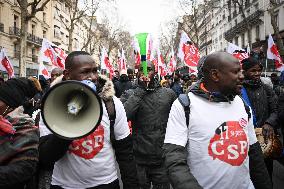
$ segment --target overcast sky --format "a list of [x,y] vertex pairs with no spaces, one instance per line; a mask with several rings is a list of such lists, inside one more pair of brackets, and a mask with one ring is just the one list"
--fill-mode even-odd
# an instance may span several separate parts
[[[162,25],[169,21],[178,17],[182,14],[179,7],[179,0],[116,0],[116,5],[118,14],[120,18],[112,17],[113,15],[110,11],[106,11],[112,18],[108,19],[116,23],[117,23],[119,19],[122,19],[125,27],[125,29],[129,30],[132,35],[143,32],[152,33],[155,37],[160,33],[159,29],[160,29]],[[105,7],[102,9],[107,10],[107,8]],[[100,13],[98,16],[99,17]]]

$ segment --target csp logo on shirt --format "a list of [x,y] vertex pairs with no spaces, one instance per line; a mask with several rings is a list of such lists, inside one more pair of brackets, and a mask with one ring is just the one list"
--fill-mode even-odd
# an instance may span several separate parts
[[78,156],[85,159],[91,159],[93,158],[100,152],[104,145],[104,127],[101,125],[99,125],[97,129],[92,133],[86,137],[76,140],[73,141],[69,147],[69,152],[72,153],[73,153]]
[[244,125],[239,121],[227,121],[229,122],[225,122],[218,127],[215,131],[215,135],[210,139],[210,142],[208,147],[208,151],[209,155],[213,157],[214,161],[216,158],[233,166],[240,166],[244,161],[247,157],[248,153],[248,143],[247,136],[244,130]]

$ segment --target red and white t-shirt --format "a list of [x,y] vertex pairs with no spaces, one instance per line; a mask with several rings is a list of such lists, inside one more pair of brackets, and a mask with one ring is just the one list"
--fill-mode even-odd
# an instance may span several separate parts
[[253,144],[257,142],[251,118],[248,122],[248,117],[241,98],[237,95],[231,103],[225,102],[209,102],[208,100],[190,93],[189,96],[191,102],[189,127],[187,128],[185,115],[183,107],[178,100],[173,103],[169,117],[165,139],[165,143],[174,144],[184,146],[188,143],[187,149],[189,153],[188,156],[188,163],[191,172],[198,182],[204,189],[209,188],[254,189],[249,173],[249,156],[248,158],[249,145]]
[[[80,189],[98,186],[98,185],[110,183],[117,179],[117,170],[115,166],[115,156],[110,139],[110,123],[107,111],[104,102],[103,105],[103,114],[101,124],[93,133],[84,138],[72,141],[68,151],[60,160],[55,163],[52,178],[52,185],[58,185],[67,189]],[[130,134],[125,111],[123,105],[119,99],[115,97],[113,97],[116,113],[116,118],[114,126],[114,131],[115,139],[118,140],[125,138]],[[42,121],[40,121],[40,132],[41,136],[51,134]]]

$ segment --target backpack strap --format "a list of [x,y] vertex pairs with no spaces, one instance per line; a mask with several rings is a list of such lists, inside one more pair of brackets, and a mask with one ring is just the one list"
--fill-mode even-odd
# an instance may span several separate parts
[[180,94],[178,98],[179,101],[184,108],[185,114],[187,128],[189,126],[189,122],[190,110],[190,100],[188,94]]
[[110,123],[110,138],[112,143],[113,143],[115,139],[114,132],[114,127],[116,116],[115,104],[114,103],[113,98],[109,99],[111,100],[104,100],[104,101],[108,115]]
[[252,115],[250,111],[250,108],[246,101],[243,99],[244,98],[240,96],[241,100],[242,99],[245,109],[246,112],[248,116],[248,119],[249,121]]

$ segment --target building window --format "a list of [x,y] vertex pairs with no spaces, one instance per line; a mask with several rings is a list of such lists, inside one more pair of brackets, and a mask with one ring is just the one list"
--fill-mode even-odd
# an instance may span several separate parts
[[47,31],[43,30],[43,38],[46,38],[46,32]]
[[242,47],[245,47],[245,34],[243,34],[241,35]]
[[46,14],[47,13],[43,12],[43,20],[46,24]]
[[55,25],[54,26],[54,37],[60,39],[60,27],[59,27]]
[[20,48],[18,44],[14,44],[14,57],[19,59],[20,55]]
[[251,30],[248,30],[248,31],[247,35],[248,34],[247,38],[250,43],[253,41],[250,41],[251,39],[252,34],[251,36]]
[[277,26],[278,28],[279,26],[279,14],[280,13],[276,12],[274,14],[274,20]]
[[32,24],[32,27],[31,30],[33,36],[35,33],[35,26],[36,25]]
[[14,15],[14,28],[18,28],[19,26],[19,17],[16,15]]
[[256,32],[255,30],[256,34],[255,32],[256,38],[256,40],[259,40],[260,38],[260,29],[258,24],[256,27]]
[[235,44],[236,45],[238,46],[239,42],[238,44],[238,36],[234,38]]

